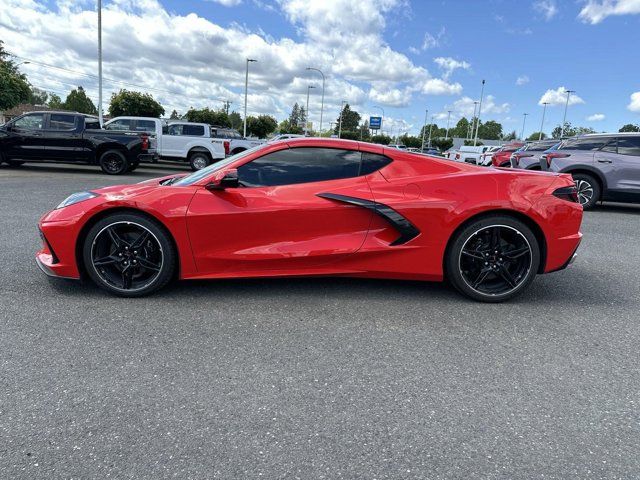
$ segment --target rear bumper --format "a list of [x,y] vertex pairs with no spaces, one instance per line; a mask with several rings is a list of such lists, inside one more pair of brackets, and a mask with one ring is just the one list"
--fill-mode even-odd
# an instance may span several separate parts
[[573,264],[577,257],[577,251],[579,247],[582,238],[582,234],[579,234],[579,237],[577,241],[577,244],[565,262],[558,267],[553,269],[548,270],[544,273],[549,273],[563,270],[572,264]]
[[158,158],[156,153],[144,153],[138,155],[137,160],[139,162],[156,162]]

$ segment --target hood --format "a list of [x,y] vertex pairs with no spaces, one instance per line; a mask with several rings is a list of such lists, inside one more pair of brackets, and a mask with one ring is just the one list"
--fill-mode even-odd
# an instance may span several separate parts
[[162,187],[162,183],[170,179],[178,177],[181,178],[188,174],[174,174],[143,181],[135,184],[123,185],[117,185],[93,189],[91,191],[99,194],[110,200],[130,198],[140,194],[146,193],[157,188]]

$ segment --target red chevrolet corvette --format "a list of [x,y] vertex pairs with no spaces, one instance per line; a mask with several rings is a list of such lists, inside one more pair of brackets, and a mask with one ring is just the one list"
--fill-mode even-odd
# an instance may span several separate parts
[[503,301],[523,291],[538,274],[564,269],[571,262],[581,239],[582,208],[578,202],[574,184],[570,175],[484,168],[365,143],[332,139],[301,138],[275,142],[248,150],[197,172],[73,194],[39,221],[43,247],[37,254],[38,265],[48,275],[76,279],[87,276],[99,286],[117,295],[140,296],[156,291],[174,278],[191,279],[291,276],[341,276],[450,281],[459,291],[479,301]]

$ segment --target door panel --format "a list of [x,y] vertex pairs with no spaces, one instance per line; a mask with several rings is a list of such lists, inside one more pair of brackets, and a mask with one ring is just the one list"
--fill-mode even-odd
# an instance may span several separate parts
[[196,193],[189,207],[187,222],[194,255],[199,272],[214,274],[231,270],[248,272],[292,270],[318,267],[344,258],[356,252],[363,245],[373,214],[370,210],[320,197],[320,193],[332,193],[372,200],[371,191],[365,177],[351,178],[290,185],[229,189],[221,191],[209,191],[203,188]]
[[43,130],[45,118],[44,114],[30,114],[18,119],[11,125],[12,129],[7,140],[7,146],[6,153],[8,158],[23,159],[42,159],[44,152],[44,143]]
[[79,128],[76,122],[81,121],[81,119],[75,115],[61,114],[50,114],[48,123],[45,132],[45,156],[49,159],[71,161],[86,160],[87,156],[83,144],[82,134],[78,132]]

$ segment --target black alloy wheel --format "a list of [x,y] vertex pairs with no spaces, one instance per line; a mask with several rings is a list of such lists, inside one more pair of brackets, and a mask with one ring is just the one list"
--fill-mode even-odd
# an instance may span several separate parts
[[172,278],[175,268],[175,250],[164,229],[154,222],[141,215],[131,214],[117,214],[99,221],[88,233],[83,250],[83,258],[86,271],[97,285],[113,293],[124,296],[141,296],[163,287]]
[[119,175],[127,172],[129,168],[129,163],[123,153],[117,150],[108,150],[101,155],[99,161],[100,166],[103,172],[110,175]]
[[504,301],[518,294],[532,281],[537,272],[540,260],[539,248],[535,236],[525,224],[513,218],[496,216],[483,219],[470,225],[460,233],[454,242],[447,259],[447,274],[454,286],[463,293],[477,300],[492,302]]

